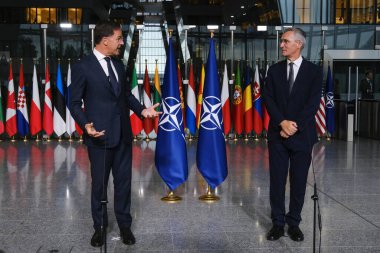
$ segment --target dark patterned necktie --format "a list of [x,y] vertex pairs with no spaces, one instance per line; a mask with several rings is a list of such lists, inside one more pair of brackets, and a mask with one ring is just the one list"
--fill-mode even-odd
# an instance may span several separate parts
[[104,59],[106,60],[107,64],[108,71],[109,75],[109,81],[113,89],[113,90],[116,95],[119,95],[120,91],[119,84],[117,80],[114,72],[111,65],[110,60],[111,60],[110,57],[105,57]]
[[292,62],[290,62],[289,65],[289,73],[288,80],[289,90],[289,94],[291,93],[294,82],[294,72],[293,67],[294,63]]

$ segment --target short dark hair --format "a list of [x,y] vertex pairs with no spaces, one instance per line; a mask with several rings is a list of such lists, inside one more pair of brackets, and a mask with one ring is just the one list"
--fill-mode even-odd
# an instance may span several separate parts
[[371,69],[367,69],[365,72],[366,77],[367,76],[371,73],[373,73]]
[[115,30],[121,29],[121,25],[113,21],[107,20],[102,20],[97,23],[95,28],[94,31],[94,42],[96,45],[99,44],[103,37],[113,36]]

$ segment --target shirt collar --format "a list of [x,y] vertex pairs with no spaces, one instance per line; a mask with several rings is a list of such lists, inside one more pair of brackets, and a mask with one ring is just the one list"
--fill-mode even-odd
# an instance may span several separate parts
[[104,59],[106,57],[108,57],[104,55],[97,50],[96,49],[95,47],[93,50],[93,52],[98,61],[100,61]]
[[303,58],[300,54],[299,58],[297,58],[297,59],[293,61],[287,60],[287,64],[289,64],[291,62],[295,63],[293,64],[299,67],[301,64],[303,60]]

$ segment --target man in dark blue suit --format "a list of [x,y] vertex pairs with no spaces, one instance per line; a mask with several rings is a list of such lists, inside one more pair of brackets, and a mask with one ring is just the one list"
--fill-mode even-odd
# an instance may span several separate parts
[[[305,238],[299,227],[305,194],[308,172],[311,160],[312,147],[317,141],[315,117],[319,104],[322,88],[322,72],[321,68],[303,58],[301,52],[306,42],[305,32],[298,28],[290,28],[285,30],[282,36],[280,46],[283,54],[287,59],[271,66],[268,71],[267,82],[264,88],[264,99],[270,118],[268,133],[268,141],[270,176],[270,193],[271,215],[273,226],[267,235],[267,240],[276,240],[283,236],[285,223],[289,225],[288,234],[293,241],[301,241]],[[290,196],[289,211],[285,213],[285,192],[288,173],[290,185]]]
[[[152,118],[160,114],[154,110],[158,104],[145,109],[131,93],[130,85],[127,81],[124,66],[121,61],[112,57],[117,56],[124,43],[120,25],[110,21],[101,21],[96,26],[94,33],[95,48],[91,54],[73,66],[72,73],[72,82],[70,86],[71,102],[71,112],[74,118],[84,131],[84,142],[87,146],[91,168],[92,183],[91,196],[91,207],[95,232],[91,240],[91,245],[95,247],[103,246],[103,228],[106,229],[108,224],[107,212],[104,204],[107,200],[107,188],[110,171],[112,170],[114,182],[114,206],[116,218],[120,231],[121,238],[124,244],[130,245],[135,243],[135,237],[130,229],[132,218],[130,214],[131,194],[132,146],[132,134],[129,113],[130,109],[141,117]],[[85,111],[82,110],[82,99],[84,104]]]

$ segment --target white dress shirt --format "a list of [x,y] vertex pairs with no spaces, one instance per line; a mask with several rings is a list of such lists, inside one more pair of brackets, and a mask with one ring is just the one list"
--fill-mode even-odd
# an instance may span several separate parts
[[[293,66],[293,73],[294,81],[295,81],[300,67],[303,60],[302,56],[299,57],[299,58],[292,62],[294,63]],[[289,76],[289,63],[293,61],[287,60],[287,80]]]
[[[94,47],[93,52],[95,56],[99,62],[107,77],[109,76],[108,70],[107,63],[105,59],[107,56],[104,55],[98,51],[97,51]],[[111,59],[110,63],[116,77],[117,81],[119,81],[118,75],[116,70]]]

